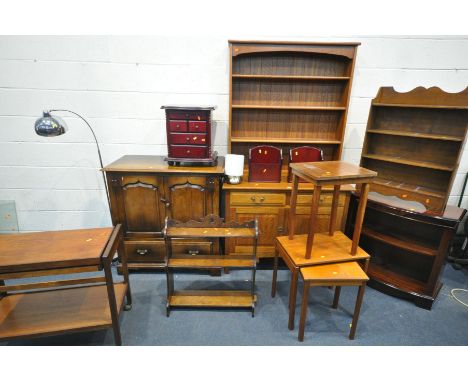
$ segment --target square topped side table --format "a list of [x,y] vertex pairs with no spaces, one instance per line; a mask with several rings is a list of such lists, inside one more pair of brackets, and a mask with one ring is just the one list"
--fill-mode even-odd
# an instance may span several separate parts
[[[131,294],[122,237],[122,229],[120,224],[115,227],[0,235],[0,341],[103,329],[112,327],[116,344],[121,346],[121,336],[119,322],[119,316],[122,309],[127,310],[131,309]],[[6,285],[4,280],[41,277],[51,275],[68,275],[66,279],[49,281],[31,282],[22,284]],[[123,282],[114,282],[111,269],[112,260],[117,249],[122,255]],[[71,274],[102,271],[104,275],[81,278],[70,278]]]
[[360,186],[360,202],[356,218],[351,249],[351,255],[356,254],[364,216],[369,188],[369,184],[373,178],[377,176],[376,172],[358,166],[344,161],[324,161],[318,162],[290,163],[293,176],[293,185],[291,197],[291,206],[289,216],[289,240],[294,239],[296,205],[298,192],[299,178],[300,178],[314,185],[314,189],[311,207],[309,230],[306,246],[305,255],[306,259],[310,260],[315,233],[315,226],[321,190],[322,186],[333,186],[334,188],[330,221],[329,228],[329,235],[333,236],[335,228],[339,196],[340,186],[344,184],[355,184]]

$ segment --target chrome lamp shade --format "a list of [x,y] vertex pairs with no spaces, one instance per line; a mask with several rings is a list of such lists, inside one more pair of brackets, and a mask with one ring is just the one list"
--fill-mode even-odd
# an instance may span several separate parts
[[58,136],[64,134],[68,129],[65,122],[60,118],[56,116],[52,116],[49,111],[44,111],[42,117],[36,120],[35,125],[35,130],[37,134],[41,136],[48,137]]

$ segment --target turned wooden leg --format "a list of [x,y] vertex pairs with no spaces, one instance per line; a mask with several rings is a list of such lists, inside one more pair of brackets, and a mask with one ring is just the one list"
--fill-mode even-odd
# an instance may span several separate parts
[[334,188],[332,204],[330,217],[329,230],[329,236],[333,236],[335,229],[336,225],[336,221],[338,208],[340,192],[340,185],[335,185]]
[[334,297],[333,301],[332,308],[335,309],[338,307],[339,299],[340,298],[341,286],[336,286],[335,289]]
[[289,330],[293,330],[294,328],[295,312],[296,307],[297,289],[298,277],[299,273],[299,269],[296,268],[292,271],[291,276],[290,292],[289,297],[289,315],[288,326]]
[[307,239],[305,258],[310,260],[313,243],[316,226],[317,215],[319,203],[320,200],[321,186],[315,185],[312,202],[310,215],[309,226],[309,231]]
[[354,339],[357,325],[359,317],[361,307],[365,289],[365,282],[363,282],[359,288],[358,294],[357,296],[353,317],[352,324],[349,336],[349,339],[352,340]]
[[304,281],[303,293],[302,296],[301,313],[300,318],[299,329],[298,338],[301,343],[304,339],[304,335],[306,319],[308,304],[308,293],[310,285],[308,281]]
[[297,197],[298,191],[299,177],[294,174],[293,173],[292,185],[293,183],[290,202],[289,219],[289,240],[293,240],[295,231],[296,209]]
[[364,183],[361,188],[360,197],[357,214],[356,215],[354,232],[353,233],[353,237],[351,250],[351,254],[354,255],[356,254],[359,243],[364,217],[367,201],[369,189],[369,183]]
[[274,297],[276,296],[277,281],[278,263],[278,258],[279,252],[275,244],[275,252],[273,268],[272,286],[271,291],[271,296]]

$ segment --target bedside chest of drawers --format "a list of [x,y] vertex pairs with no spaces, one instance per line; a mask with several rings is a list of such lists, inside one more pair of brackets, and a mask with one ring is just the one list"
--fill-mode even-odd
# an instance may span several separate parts
[[215,109],[215,106],[208,106],[204,107],[194,106],[162,106],[161,108],[166,110],[166,124],[168,155],[166,159],[170,165],[183,165],[187,166],[194,165],[199,166],[203,165],[212,166],[216,165],[217,156],[217,152],[213,151],[214,131],[214,125],[211,118],[211,111]]

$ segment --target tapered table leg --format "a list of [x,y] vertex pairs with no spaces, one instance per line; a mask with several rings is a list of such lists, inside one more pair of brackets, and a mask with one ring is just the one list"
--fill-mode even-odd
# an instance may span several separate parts
[[316,185],[314,189],[313,198],[312,202],[311,209],[309,224],[309,231],[307,239],[306,248],[305,258],[310,260],[316,226],[317,214],[320,200],[321,186]]
[[366,208],[369,189],[369,183],[364,183],[361,188],[360,199],[355,221],[355,226],[354,230],[351,250],[351,254],[354,255],[356,254],[359,243],[365,211]]
[[299,327],[298,339],[302,342],[304,339],[304,335],[306,319],[308,304],[308,295],[310,284],[308,281],[304,281],[304,284],[302,298],[301,311]]
[[365,281],[359,288],[358,294],[357,296],[353,317],[352,324],[349,336],[349,339],[352,340],[354,339],[358,321],[361,307],[365,289]]
[[333,236],[336,226],[337,213],[339,201],[340,191],[340,185],[335,185],[334,188],[332,204],[330,217],[329,230],[329,236]]
[[289,315],[288,326],[289,330],[293,330],[294,328],[295,311],[296,307],[297,289],[299,270],[300,269],[296,268],[292,271],[291,276],[290,292],[289,299]]
[[297,197],[298,191],[299,177],[294,174],[293,173],[292,183],[293,183],[290,202],[289,221],[289,238],[291,241],[294,237],[295,229],[296,211]]

